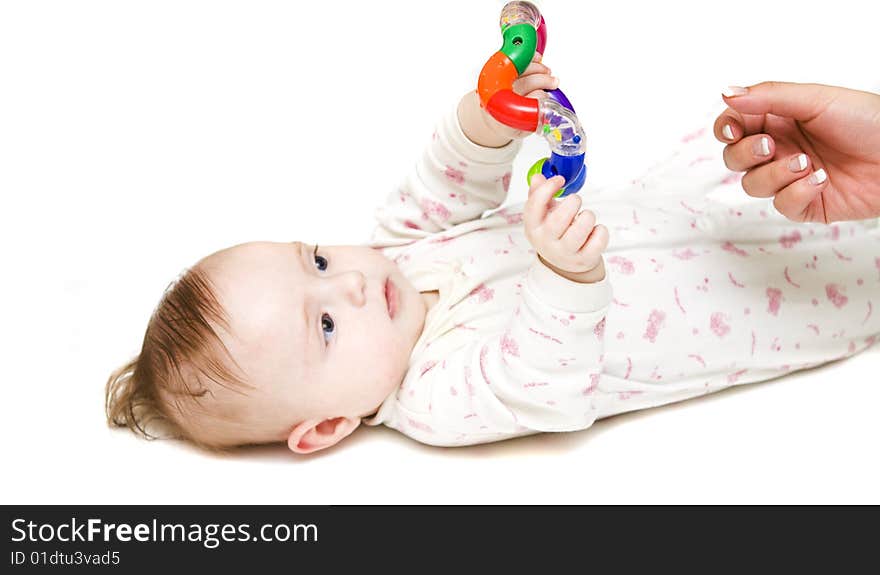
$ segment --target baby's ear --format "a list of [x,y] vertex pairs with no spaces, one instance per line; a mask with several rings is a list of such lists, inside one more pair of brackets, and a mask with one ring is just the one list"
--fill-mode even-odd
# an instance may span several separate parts
[[288,438],[288,446],[294,453],[306,454],[330,447],[334,445],[354,431],[360,425],[360,418],[337,417],[323,420],[312,419],[304,421],[294,427]]

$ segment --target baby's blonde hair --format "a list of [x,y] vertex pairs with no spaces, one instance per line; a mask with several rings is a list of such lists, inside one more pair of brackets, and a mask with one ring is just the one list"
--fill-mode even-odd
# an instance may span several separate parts
[[228,318],[220,305],[214,288],[207,274],[197,265],[186,270],[168,286],[148,322],[140,353],[110,375],[105,388],[105,407],[108,425],[126,427],[148,439],[156,439],[155,427],[165,428],[162,435],[186,439],[203,448],[218,450],[243,443],[233,410],[217,410],[216,405],[205,409],[203,402],[212,398],[217,385],[242,394],[249,385],[229,367],[230,363],[241,371],[218,334],[217,327],[229,331]]

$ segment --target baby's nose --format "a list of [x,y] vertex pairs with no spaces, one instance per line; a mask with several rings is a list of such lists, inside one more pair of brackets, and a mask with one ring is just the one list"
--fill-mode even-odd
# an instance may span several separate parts
[[343,272],[337,276],[337,282],[339,283],[343,293],[348,297],[352,304],[359,307],[365,304],[365,286],[366,280],[363,274],[358,271]]

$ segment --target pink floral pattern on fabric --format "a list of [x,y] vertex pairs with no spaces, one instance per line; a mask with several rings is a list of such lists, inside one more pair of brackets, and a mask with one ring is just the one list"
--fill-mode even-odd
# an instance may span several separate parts
[[607,263],[612,266],[619,273],[626,275],[631,275],[635,273],[635,267],[633,262],[626,258],[619,256],[613,256],[606,258]]
[[825,286],[826,295],[828,299],[836,308],[840,309],[848,303],[849,299],[843,292],[844,288],[836,284],[832,283]]
[[587,387],[582,390],[582,395],[590,395],[594,393],[598,388],[599,383],[600,379],[600,374],[594,373],[589,375],[590,383]]
[[731,330],[730,326],[726,322],[727,316],[720,312],[714,312],[710,318],[710,328],[713,333],[720,338],[727,336]]
[[509,333],[505,332],[502,337],[500,343],[501,350],[503,354],[507,354],[512,356],[519,357],[520,354],[518,345],[515,339],[512,338]]
[[739,288],[746,288],[745,284],[742,283],[736,280],[732,274],[732,272],[728,272],[728,278],[733,285]]
[[794,230],[788,234],[785,234],[779,237],[779,242],[782,247],[786,249],[791,249],[798,243],[802,241],[802,237],[800,232],[798,230]]
[[773,316],[777,316],[783,300],[782,291],[776,288],[768,287],[765,292],[768,299],[768,305],[767,312]]
[[474,288],[469,292],[468,297],[472,297],[476,298],[479,303],[484,303],[488,302],[492,300],[494,296],[494,290],[487,287],[484,283],[480,283]]
[[606,322],[606,318],[602,318],[597,324],[593,331],[598,339],[602,339],[604,337]]
[[743,257],[748,257],[748,253],[744,250],[738,247],[731,242],[727,241],[722,244],[721,249],[724,251]]
[[661,330],[664,325],[666,318],[665,312],[655,309],[651,311],[651,312],[648,318],[646,328],[643,337],[652,343],[655,343],[660,330]]
[[432,216],[436,217],[439,221],[444,222],[448,221],[451,217],[451,213],[447,207],[440,203],[424,197],[421,202],[421,207],[423,212],[422,217],[424,219],[428,219]]
[[453,166],[446,165],[446,169],[444,175],[450,180],[459,186],[463,186],[465,182],[464,172],[461,170],[451,167]]
[[421,365],[419,377],[422,377],[428,372],[435,367],[439,363],[435,360],[431,360]]
[[699,254],[694,251],[690,248],[685,249],[680,251],[673,251],[673,257],[682,260],[689,260],[699,256]]

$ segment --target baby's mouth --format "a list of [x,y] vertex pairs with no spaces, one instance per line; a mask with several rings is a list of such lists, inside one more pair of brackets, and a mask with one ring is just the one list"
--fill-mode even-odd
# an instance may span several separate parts
[[389,277],[385,282],[384,293],[387,307],[390,318],[394,319],[397,311],[398,301],[398,295],[397,288]]

